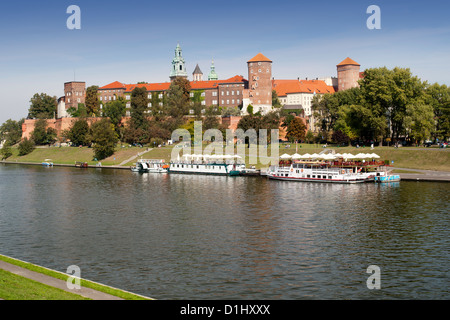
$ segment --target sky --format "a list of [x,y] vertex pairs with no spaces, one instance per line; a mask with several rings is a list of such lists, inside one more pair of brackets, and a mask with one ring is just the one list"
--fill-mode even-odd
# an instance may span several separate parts
[[[336,76],[336,65],[348,56],[362,65],[360,70],[379,67],[395,67],[410,68],[412,73],[425,81],[450,85],[450,2],[446,0],[412,1],[393,0],[289,1],[246,0],[208,1],[98,0],[53,0],[29,1],[0,1],[0,124],[9,119],[19,120],[27,115],[31,97],[37,92],[59,97],[63,95],[64,83],[73,80],[86,82],[87,86],[95,85],[102,86],[115,81],[124,83],[149,82],[168,82],[175,46],[180,43],[190,79],[197,62],[206,78],[213,58],[219,79],[226,79],[236,75],[248,76],[246,62],[260,52],[273,61],[272,74],[275,79],[297,79]],[[69,5],[77,5],[81,11],[81,30],[67,29],[68,12]],[[366,22],[371,16],[366,9],[371,5],[377,5],[381,12],[381,29],[369,29]]]

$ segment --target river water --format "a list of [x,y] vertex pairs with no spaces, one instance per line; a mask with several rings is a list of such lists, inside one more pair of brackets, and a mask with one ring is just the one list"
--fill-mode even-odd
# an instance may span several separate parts
[[[387,185],[368,184],[348,185],[304,183],[274,181],[259,177],[234,177],[132,173],[128,170],[90,169],[10,165],[0,165],[0,253],[64,272],[70,264],[80,266],[81,277],[158,299],[256,299],[449,299],[449,206],[450,183],[406,182]],[[367,280],[373,275],[366,270],[371,265],[379,266],[378,278],[370,282],[380,284],[380,289],[368,289]]]

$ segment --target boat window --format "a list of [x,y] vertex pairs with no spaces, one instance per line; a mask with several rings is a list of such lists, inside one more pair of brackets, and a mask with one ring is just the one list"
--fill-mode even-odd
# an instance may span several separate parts
[[313,175],[312,178],[315,178],[317,176]]
[[310,178],[312,176],[308,175],[307,174],[307,178]]

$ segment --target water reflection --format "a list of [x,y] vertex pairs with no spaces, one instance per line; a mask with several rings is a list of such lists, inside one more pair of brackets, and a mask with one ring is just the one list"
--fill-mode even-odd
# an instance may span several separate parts
[[[192,175],[136,174],[123,170],[55,168],[0,166],[0,240],[2,253],[62,271],[74,263],[81,267],[83,277],[161,299],[343,299],[413,298],[436,299],[448,298],[448,277],[442,266],[448,265],[449,185],[440,183],[415,183],[344,185],[284,182],[255,178]],[[382,272],[382,290],[375,292],[365,286],[367,267],[372,264],[380,265]]]

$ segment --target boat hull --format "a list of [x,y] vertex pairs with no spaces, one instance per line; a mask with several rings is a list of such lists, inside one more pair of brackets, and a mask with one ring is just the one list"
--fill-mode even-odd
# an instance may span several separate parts
[[368,178],[364,179],[332,179],[310,178],[290,177],[286,177],[271,175],[266,175],[269,179],[285,181],[305,182],[324,183],[328,183],[349,184],[356,184],[360,183],[373,182],[373,179]]

